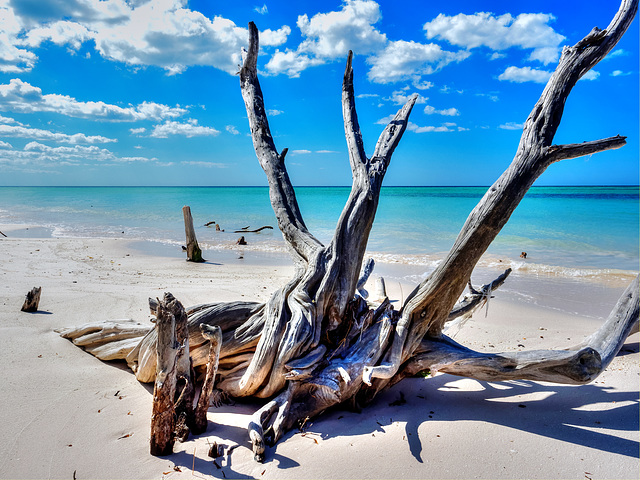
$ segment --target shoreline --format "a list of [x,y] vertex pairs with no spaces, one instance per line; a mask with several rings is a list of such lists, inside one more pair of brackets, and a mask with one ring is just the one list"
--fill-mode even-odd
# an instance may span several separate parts
[[[332,410],[311,422],[305,433],[290,431],[275,448],[269,448],[265,464],[254,463],[245,427],[251,414],[264,402],[251,400],[209,409],[209,428],[204,435],[175,446],[175,453],[162,459],[148,455],[151,386],[140,384],[122,363],[100,361],[55,333],[53,329],[108,319],[131,318],[145,323],[149,318],[147,298],[170,290],[185,306],[210,301],[267,300],[274,289],[289,280],[294,266],[248,263],[254,256],[202,264],[187,263],[183,257],[162,257],[140,252],[125,239],[0,238],[0,363],[0,381],[6,386],[4,406],[0,411],[0,478],[86,478],[173,478],[285,478],[585,478],[635,478],[638,468],[638,386],[640,375],[637,333],[628,339],[622,353],[594,383],[584,386],[567,386],[525,381],[489,383],[442,374],[429,379],[409,378],[383,393],[359,415],[344,409]],[[451,332],[455,340],[477,350],[493,352],[543,348],[565,348],[576,344],[598,327],[602,320],[506,299],[502,287],[491,302],[486,317],[484,309],[476,313],[459,332]],[[26,314],[19,311],[26,292],[34,286],[43,286],[39,313]],[[208,441],[238,446],[231,455],[218,459],[219,470],[207,456]],[[401,294],[395,282],[388,281],[386,290],[395,301]],[[600,311],[591,292],[586,296],[587,308]],[[392,407],[402,392],[407,404]],[[516,275],[514,289],[524,280]]]

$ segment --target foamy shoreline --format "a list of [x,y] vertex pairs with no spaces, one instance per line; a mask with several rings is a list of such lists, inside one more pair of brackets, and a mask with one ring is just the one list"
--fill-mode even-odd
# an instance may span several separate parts
[[[190,264],[179,253],[174,257],[153,255],[122,239],[16,238],[0,226],[9,238],[0,237],[0,358],[4,400],[0,415],[0,478],[108,478],[223,478],[280,478],[585,478],[636,478],[638,469],[638,385],[640,377],[637,333],[628,340],[623,353],[594,384],[578,387],[526,382],[488,383],[442,375],[429,379],[408,379],[383,394],[361,414],[336,409],[313,422],[305,435],[291,431],[268,455],[265,465],[253,461],[245,428],[248,417],[260,404],[252,402],[210,410],[208,434],[177,445],[173,456],[158,459],[147,454],[151,400],[150,386],[140,384],[124,366],[99,361],[52,331],[94,320],[128,318],[148,322],[147,298],[170,291],[187,306],[207,301],[266,300],[274,289],[288,280],[294,269],[285,257],[258,262],[253,252],[231,252],[227,259],[215,253],[206,264]],[[615,302],[606,305],[616,289],[601,286],[605,299],[575,282],[550,283],[550,279],[516,275],[492,299],[487,315],[479,311],[455,337],[456,341],[483,351],[570,347],[597,328]],[[230,456],[219,460],[219,470],[206,455],[208,440],[238,446]],[[39,314],[19,312],[25,293],[35,285],[43,288]],[[564,296],[592,316],[574,315],[553,308],[553,300]],[[409,292],[389,279],[387,287],[396,304]],[[398,265],[380,264],[376,273],[392,279]],[[533,297],[535,302],[509,297],[511,291]],[[408,403],[390,407],[402,391]],[[474,283],[483,283],[483,272]]]

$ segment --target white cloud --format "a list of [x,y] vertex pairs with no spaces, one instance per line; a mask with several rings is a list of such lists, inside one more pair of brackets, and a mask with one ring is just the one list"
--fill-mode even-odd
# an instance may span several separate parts
[[289,153],[292,155],[302,155],[311,154],[312,152],[312,151],[304,149],[299,149],[297,150],[293,150]]
[[275,109],[269,109],[265,112],[270,116],[275,116],[280,115],[284,113],[284,111]]
[[381,19],[380,7],[376,2],[369,0],[346,0],[343,4],[341,10],[327,13],[319,13],[310,18],[306,14],[298,17],[297,25],[304,39],[296,50],[288,49],[281,51],[277,50],[265,67],[267,73],[273,75],[284,73],[291,77],[298,77],[302,71],[312,66],[320,65],[338,58],[345,58],[349,49],[360,55],[364,55],[376,52],[383,48],[387,42],[386,36],[373,26]]
[[481,97],[485,97],[494,102],[496,102],[500,99],[499,98],[496,94],[492,93],[476,93],[475,96]]
[[600,73],[597,71],[593,70],[589,70],[586,74],[585,73],[581,79],[588,80],[596,80],[598,77],[599,79]]
[[369,0],[346,0],[341,11],[315,14],[310,20],[306,14],[298,17],[297,25],[305,39],[299,47],[299,52],[308,52],[317,57],[333,58],[346,56],[349,49],[362,55],[374,52],[383,47],[386,42],[386,35],[379,32],[373,25],[381,19],[380,7],[376,2]]
[[2,141],[0,141],[0,149],[12,149],[13,147],[10,143]]
[[615,77],[622,76],[627,76],[632,74],[634,72],[624,72],[620,70],[614,70],[610,75]]
[[225,168],[229,167],[229,164],[211,162],[201,161],[182,161],[181,164],[193,166],[203,167],[210,168]]
[[25,44],[31,47],[37,47],[44,42],[48,40],[58,45],[69,45],[72,49],[77,50],[81,47],[84,42],[91,40],[93,36],[91,32],[81,24],[69,21],[60,21],[44,26],[35,28],[29,31],[26,36]]
[[[384,99],[391,101],[396,105],[403,105],[414,95],[405,93],[406,89],[403,90],[397,90],[392,93],[391,97]],[[418,94],[417,99],[415,103],[418,104],[424,104],[428,101],[428,97],[425,97]]]
[[239,132],[235,126],[231,125],[227,125],[225,128],[226,131],[234,135],[239,135],[240,132]]
[[[34,2],[15,2],[14,9],[4,8],[5,14],[0,13],[0,22],[11,13],[12,29],[4,39],[0,34],[0,71],[17,72],[30,70],[37,58],[34,53],[22,47],[35,48],[48,41],[77,50],[84,43],[92,39],[95,43],[95,49],[105,58],[134,66],[156,66],[164,69],[170,74],[177,74],[194,65],[212,66],[232,74],[236,73],[241,60],[240,53],[248,38],[247,28],[239,27],[232,21],[219,16],[210,19],[199,12],[187,8],[184,0],[127,1],[123,0],[70,0],[56,2],[55,8],[35,8]],[[261,31],[261,45],[266,46],[277,46],[285,42],[291,30],[287,25],[275,30]]]
[[532,14],[523,13],[514,18],[510,13],[495,17],[492,13],[480,12],[472,15],[460,14],[453,16],[441,14],[423,26],[428,39],[439,38],[446,40],[452,44],[470,49],[484,46],[494,50],[500,51],[513,47],[532,50],[529,58],[546,64],[559,60],[559,45],[566,38],[557,33],[549,25],[554,19],[553,15],[540,13]]
[[423,75],[431,74],[452,62],[458,62],[467,58],[470,54],[466,51],[452,52],[446,51],[436,44],[422,44],[412,41],[399,40],[391,42],[379,53],[368,58],[366,62],[372,65],[367,77],[374,83],[391,83],[411,79],[417,80]]
[[266,4],[262,4],[264,5],[261,7],[257,7],[259,6],[254,7],[254,11],[262,15],[264,15],[268,13],[268,9]]
[[444,124],[440,126],[419,126],[411,122],[410,121],[407,127],[407,130],[417,133],[443,132],[450,132],[458,130],[452,127],[456,124]]
[[506,130],[522,130],[525,124],[513,122],[508,122],[508,123],[500,125],[498,128]]
[[[467,129],[457,126],[456,123],[446,122],[439,126],[419,126],[413,122],[409,122],[407,126],[407,130],[416,133],[443,132],[463,131]],[[386,125],[394,119],[395,115],[389,115],[376,121],[376,124]]]
[[23,24],[19,17],[14,12],[7,2],[1,2],[0,7],[0,72],[9,73],[16,73],[29,71],[34,67],[37,57],[34,53],[29,51],[23,47],[22,42],[19,37],[23,30]]
[[604,60],[608,60],[623,56],[625,56],[629,55],[629,52],[621,48],[617,48],[609,53],[605,58]]
[[192,119],[185,123],[181,123],[173,121],[168,121],[163,124],[154,126],[154,128],[150,136],[156,138],[167,138],[171,135],[180,135],[189,138],[197,136],[217,136],[220,132],[214,128],[197,125],[197,120]]
[[34,141],[28,143],[22,150],[9,148],[0,151],[0,164],[7,166],[19,167],[22,171],[33,167],[35,172],[43,173],[41,168],[72,165],[112,165],[125,162],[156,162],[157,158],[138,157],[120,157],[107,149],[94,146],[86,146],[78,145],[53,147]]
[[507,81],[519,83],[527,82],[546,83],[552,75],[553,72],[536,69],[529,67],[521,67],[509,66],[503,73],[499,75],[498,79],[502,81]]
[[275,75],[283,73],[292,78],[296,78],[299,77],[301,72],[312,66],[316,66],[325,63],[324,59],[312,58],[307,55],[288,49],[285,51],[276,50],[269,61],[265,66],[266,71],[265,73],[269,75]]
[[435,107],[428,105],[424,107],[424,113],[428,115],[435,114],[437,114],[445,116],[456,116],[460,115],[459,111],[455,108],[442,109],[438,110]]
[[16,138],[22,138],[53,141],[61,143],[78,144],[108,143],[115,142],[118,140],[99,136],[88,136],[82,133],[78,133],[71,135],[61,133],[57,133],[45,130],[23,126],[7,125],[0,125],[0,136]]
[[428,81],[422,81],[418,78],[414,78],[412,85],[416,88],[420,90],[424,90],[429,89],[433,87],[433,83]]
[[18,122],[14,119],[9,117],[5,117],[1,115],[0,116],[0,124],[14,124],[23,125],[19,122]]
[[161,120],[167,118],[174,118],[182,115],[188,111],[180,107],[172,107],[152,102],[144,102],[136,106],[122,107],[98,101],[81,102],[67,95],[53,94],[43,94],[41,89],[14,77],[8,84],[0,85],[0,109],[23,113],[46,112],[52,112],[73,117],[99,119],[115,121]]
[[132,128],[130,129],[130,133],[133,135],[140,135],[146,132],[146,128],[142,127],[140,128]]
[[365,93],[361,94],[356,95],[356,98],[376,98],[380,96],[379,94]]

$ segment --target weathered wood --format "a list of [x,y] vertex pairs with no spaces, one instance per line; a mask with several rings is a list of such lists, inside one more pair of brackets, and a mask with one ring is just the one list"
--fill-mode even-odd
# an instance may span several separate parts
[[35,287],[27,293],[25,300],[21,308],[21,311],[26,312],[31,312],[29,313],[37,312],[39,304],[41,292],[41,287]]
[[460,317],[469,315],[487,303],[491,297],[491,293],[503,284],[512,271],[510,267],[497,278],[491,282],[482,286],[478,291],[472,285],[470,281],[468,285],[470,293],[463,298],[460,302],[455,305],[448,315],[447,322],[450,322]]
[[210,403],[211,396],[218,368],[220,352],[222,341],[222,331],[219,326],[212,327],[202,323],[200,326],[203,337],[210,342],[209,355],[207,366],[206,375],[197,404],[195,412],[195,420],[192,428],[193,434],[200,434],[205,432],[207,427],[207,413]]
[[184,441],[188,438],[190,429],[194,422],[194,404],[195,388],[194,381],[195,375],[193,371],[189,340],[188,317],[186,311],[178,301],[179,307],[174,315],[175,319],[175,335],[177,344],[180,345],[180,353],[177,360],[176,371],[176,389],[174,405],[176,420],[176,436],[180,441]]
[[7,238],[7,236],[8,235],[4,234],[1,230],[0,233],[3,237]]
[[169,293],[165,293],[163,300],[158,302],[156,321],[157,341],[156,345],[157,357],[156,378],[154,387],[151,423],[150,453],[155,456],[163,456],[172,454],[175,440],[175,409],[174,404],[177,379],[177,364],[181,346],[177,342],[175,329],[176,317],[180,317],[184,311],[181,304]]
[[[416,372],[428,370],[493,380],[522,378],[580,384],[594,379],[615,355],[627,336],[638,329],[638,279],[631,285],[601,329],[583,343],[568,351],[540,351],[493,354],[472,351],[443,334],[446,322],[465,318],[484,304],[508,276],[509,271],[477,291],[469,282],[474,266],[512,214],[530,186],[552,162],[623,146],[624,136],[579,144],[552,146],[566,100],[574,84],[614,46],[635,15],[639,0],[623,0],[620,10],[606,31],[595,30],[573,47],[566,47],[556,70],[524,126],[522,138],[512,164],[486,194],[468,218],[449,254],[408,297],[398,313],[387,299],[370,309],[363,286],[372,268],[362,266],[368,238],[377,208],[382,182],[392,154],[406,128],[416,97],[411,97],[382,132],[370,159],[366,156],[356,113],[351,51],[348,57],[342,87],[343,120],[353,179],[352,188],[330,243],[324,246],[306,228],[284,162],[287,148],[278,153],[270,132],[261,88],[257,77],[258,31],[253,23],[249,24],[250,41],[239,76],[255,151],[269,183],[270,200],[280,229],[297,267],[292,279],[274,292],[266,304],[240,302],[200,305],[188,309],[188,334],[183,341],[194,367],[209,369],[199,419],[206,429],[206,396],[218,365],[218,389],[226,395],[270,398],[253,417],[248,429],[256,460],[264,459],[265,447],[277,441],[287,430],[337,404],[367,402],[383,389]],[[126,358],[139,381],[166,381],[166,359],[159,359],[154,346],[161,341],[158,327],[147,332]],[[88,330],[82,334],[68,333],[69,338],[79,339],[88,351],[106,353],[112,343],[114,355],[121,355],[130,339],[124,325],[121,334]],[[208,344],[200,329],[219,325],[218,356],[212,361],[213,340]],[[150,301],[150,309],[162,317],[164,306]],[[460,299],[467,284],[471,293]]]
[[619,11],[605,31],[598,31],[597,40],[590,34],[573,47],[565,47],[558,65],[525,123],[519,146],[514,159],[510,166],[490,188],[469,216],[448,255],[436,268],[409,296],[403,307],[390,353],[381,365],[371,372],[372,377],[385,380],[377,383],[376,388],[381,388],[413,354],[425,335],[438,338],[452,309],[467,283],[476,264],[498,234],[535,180],[554,162],[564,158],[572,158],[580,154],[592,153],[622,146],[625,142],[623,137],[591,143],[586,149],[552,146],[553,138],[561,120],[566,100],[576,82],[611,50],[626,30],[637,12],[637,0],[623,0]]
[[595,380],[606,368],[619,351],[628,336],[638,321],[640,305],[639,275],[627,288],[601,328],[579,345],[565,350],[543,350],[500,353],[483,353],[474,351],[463,346],[444,336],[438,339],[426,337],[421,343],[417,353],[405,365],[401,374],[391,382],[396,383],[403,378],[424,371],[447,373],[487,381],[524,380],[547,381],[564,384],[584,384]]
[[182,208],[185,226],[185,230],[187,245],[187,260],[194,262],[204,262],[201,250],[198,245],[193,224],[193,220],[189,206],[184,206]]
[[268,229],[274,229],[272,228],[274,227],[266,225],[268,226],[263,226],[259,228],[252,230],[248,230],[248,227],[243,229],[234,231],[234,233],[257,233],[263,230]]

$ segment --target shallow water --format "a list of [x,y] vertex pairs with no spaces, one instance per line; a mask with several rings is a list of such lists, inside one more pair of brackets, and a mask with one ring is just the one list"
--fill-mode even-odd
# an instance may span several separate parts
[[[244,234],[248,243],[244,251],[285,252],[285,247],[270,205],[267,187],[0,187],[0,224],[30,224],[48,228],[53,237],[108,237],[150,241],[178,247],[184,242],[184,228],[181,207],[190,204],[199,243],[204,250],[234,250],[237,238]],[[639,187],[533,187],[481,261],[480,267],[501,268],[506,265],[523,274],[583,278],[628,276],[639,270]],[[384,187],[382,191],[375,223],[369,239],[368,250],[378,261],[421,266],[423,273],[433,268],[453,243],[467,216],[486,191],[486,187]],[[329,242],[349,191],[349,187],[301,187],[296,189],[298,200],[309,230],[323,242]],[[275,227],[258,233],[234,233],[244,227],[257,228],[264,225]],[[225,232],[216,232],[214,227],[203,227],[209,221],[216,221]],[[18,236],[31,236],[36,232],[23,230]],[[527,252],[527,259],[519,258],[522,251]]]

